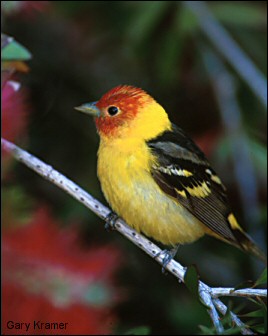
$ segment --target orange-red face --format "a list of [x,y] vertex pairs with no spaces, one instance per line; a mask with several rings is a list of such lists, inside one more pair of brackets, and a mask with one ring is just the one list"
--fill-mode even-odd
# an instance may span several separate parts
[[141,89],[130,86],[119,86],[114,88],[102,96],[100,100],[95,104],[96,108],[100,111],[100,116],[95,118],[96,125],[99,132],[107,136],[115,134],[119,131],[121,127],[128,126],[130,121],[134,119],[137,115],[140,109],[148,102],[154,100],[146,92]]
[[154,100],[151,96],[141,89],[134,87],[125,85],[116,87],[105,94],[101,98],[98,102],[83,104],[75,109],[95,117],[95,122],[101,139],[110,140],[125,139],[134,139],[144,141],[154,138],[166,130],[171,129],[171,123],[163,107]]

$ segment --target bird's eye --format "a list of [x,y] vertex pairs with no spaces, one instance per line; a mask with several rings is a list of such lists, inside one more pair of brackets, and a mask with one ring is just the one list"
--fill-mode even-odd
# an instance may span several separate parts
[[115,106],[110,106],[108,109],[108,111],[109,115],[113,116],[117,114],[119,111],[119,109]]

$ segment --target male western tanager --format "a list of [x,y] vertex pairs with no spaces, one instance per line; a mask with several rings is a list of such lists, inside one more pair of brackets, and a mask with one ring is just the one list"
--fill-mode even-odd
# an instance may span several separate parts
[[206,234],[210,235],[251,253],[264,260],[264,254],[238,224],[230,208],[225,188],[220,179],[210,165],[204,154],[183,130],[171,123],[166,112],[151,96],[141,89],[130,86],[118,86],[108,92],[97,102],[82,105],[76,109],[94,116],[100,139],[98,154],[98,175],[104,195],[114,211],[126,221],[130,226],[164,244],[174,246],[192,242]]

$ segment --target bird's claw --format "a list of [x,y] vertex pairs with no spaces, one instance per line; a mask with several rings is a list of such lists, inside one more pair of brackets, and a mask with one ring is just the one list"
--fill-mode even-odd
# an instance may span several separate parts
[[162,260],[162,270],[161,270],[163,274],[166,274],[166,267],[173,257],[170,252],[169,250],[165,249],[166,250],[161,250],[160,252],[155,255],[155,259],[159,256],[163,254],[164,256]]
[[113,230],[115,229],[115,225],[118,218],[119,218],[115,212],[111,211],[107,216],[105,219],[105,223],[104,228],[108,231]]
[[178,245],[170,250],[166,249],[161,251],[155,255],[155,259],[162,254],[164,255],[163,259],[162,260],[162,270],[161,270],[163,274],[166,274],[166,267],[169,263],[175,256],[177,252],[178,248]]

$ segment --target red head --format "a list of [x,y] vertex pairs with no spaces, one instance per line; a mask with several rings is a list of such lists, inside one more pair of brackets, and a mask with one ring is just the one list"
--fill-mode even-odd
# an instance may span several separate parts
[[104,94],[98,102],[91,104],[87,104],[83,105],[77,109],[83,112],[91,114],[95,116],[95,120],[98,131],[101,137],[120,137],[133,135],[133,130],[142,131],[140,126],[150,127],[149,123],[155,123],[155,118],[162,120],[161,115],[167,118],[164,110],[151,96],[141,89],[132,86],[122,85],[114,88]]

